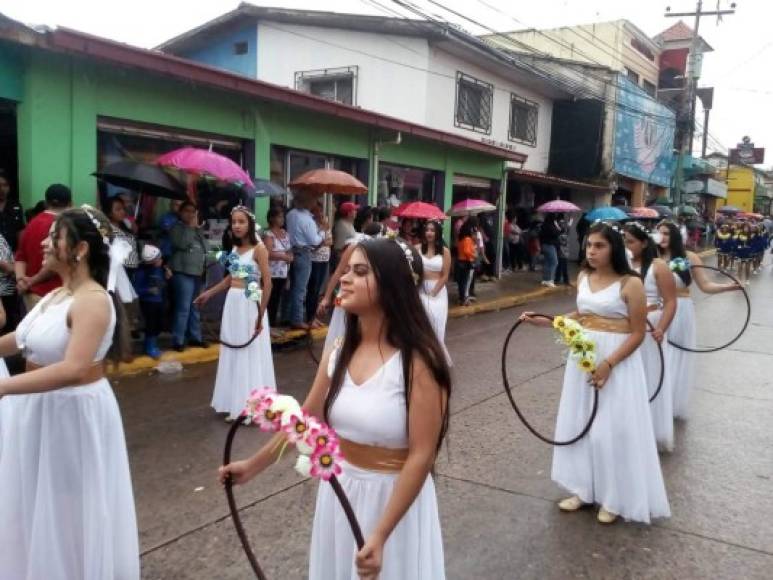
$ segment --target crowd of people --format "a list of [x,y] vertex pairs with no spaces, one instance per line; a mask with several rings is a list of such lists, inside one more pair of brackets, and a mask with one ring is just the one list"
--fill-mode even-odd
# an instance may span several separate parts
[[[125,358],[131,323],[118,288],[121,271],[138,296],[145,318],[158,318],[158,298],[170,280],[175,297],[173,334],[176,345],[202,343],[198,308],[225,291],[220,337],[222,346],[211,406],[232,421],[239,415],[251,388],[276,386],[269,330],[273,296],[281,296],[272,311],[302,329],[334,307],[326,348],[302,410],[328,423],[345,453],[339,480],[365,533],[365,545],[358,549],[330,485],[319,485],[312,533],[309,578],[444,579],[443,543],[432,469],[448,428],[452,386],[450,357],[444,343],[448,302],[445,288],[454,261],[436,221],[395,220],[378,209],[340,203],[332,229],[325,220],[317,196],[298,194],[289,213],[272,206],[263,237],[252,209],[239,205],[230,209],[219,260],[226,274],[212,286],[201,288],[208,252],[194,205],[187,200],[171,208],[156,244],[137,242],[120,203],[111,201],[105,214],[90,206],[72,208],[70,190],[54,184],[46,192],[46,207],[18,236],[15,267],[17,286],[30,310],[14,329],[0,338],[0,357],[25,356],[25,372],[12,376],[0,365],[0,578],[139,579],[139,546],[129,463],[119,409],[105,373],[105,361]],[[696,345],[695,312],[689,293],[693,281],[706,293],[729,292],[739,286],[711,282],[699,267],[701,258],[685,249],[678,225],[664,221],[652,233],[639,224],[592,224],[587,231],[584,261],[578,281],[577,310],[567,317],[579,321],[594,347],[593,367],[586,375],[571,358],[566,366],[555,437],[566,439],[582,430],[594,386],[600,393],[600,410],[586,438],[554,451],[552,479],[573,494],[557,505],[568,513],[596,503],[601,524],[620,518],[644,523],[671,514],[657,450],[673,450],[673,421],[687,416],[695,356],[668,344]],[[476,260],[487,266],[486,226],[473,216],[460,221],[456,242],[457,279],[468,299],[473,289]],[[285,428],[253,456],[219,467],[220,480],[242,485],[270,466],[292,441]],[[663,347],[666,373],[657,405],[649,406],[649,389],[660,373],[657,345]],[[557,215],[544,234],[548,244],[561,244],[561,218]],[[326,284],[314,264],[333,260],[335,267]],[[538,325],[545,322],[528,311],[521,319]],[[560,253],[546,250],[546,260],[559,264]]]

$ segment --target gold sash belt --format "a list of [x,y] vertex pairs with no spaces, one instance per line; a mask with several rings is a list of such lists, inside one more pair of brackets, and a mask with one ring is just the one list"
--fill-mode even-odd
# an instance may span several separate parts
[[607,318],[592,314],[587,314],[578,316],[577,320],[585,329],[606,332],[627,334],[631,333],[630,321],[626,318]]
[[[93,383],[105,377],[105,368],[103,362],[99,362],[92,365],[86,375],[78,382],[67,386],[80,386]],[[24,369],[28,372],[37,370],[43,368],[43,366],[27,361]]]
[[687,298],[691,297],[689,286],[684,288],[677,288],[677,295],[678,297]]
[[390,472],[394,473],[400,471],[404,465],[408,455],[408,449],[395,449],[361,444],[344,439],[339,439],[340,449],[344,457],[345,461],[356,467],[371,471]]

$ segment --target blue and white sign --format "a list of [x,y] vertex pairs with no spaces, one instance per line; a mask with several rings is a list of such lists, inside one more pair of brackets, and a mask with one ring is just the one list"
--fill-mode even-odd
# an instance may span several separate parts
[[615,120],[614,171],[619,174],[648,183],[665,187],[670,187],[673,171],[673,146],[675,126],[675,113],[657,101],[624,76],[618,74]]

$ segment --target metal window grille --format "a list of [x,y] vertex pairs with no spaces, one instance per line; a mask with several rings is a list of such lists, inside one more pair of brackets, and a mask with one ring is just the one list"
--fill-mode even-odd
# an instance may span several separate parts
[[295,72],[295,89],[334,101],[350,105],[356,105],[356,93],[358,70],[357,66],[335,68]]
[[537,103],[511,94],[510,118],[508,139],[512,141],[521,142],[532,146],[536,146],[537,138],[538,116],[539,107]]
[[491,130],[491,125],[493,94],[493,85],[460,72],[457,72],[457,83],[455,115],[455,126],[489,134]]

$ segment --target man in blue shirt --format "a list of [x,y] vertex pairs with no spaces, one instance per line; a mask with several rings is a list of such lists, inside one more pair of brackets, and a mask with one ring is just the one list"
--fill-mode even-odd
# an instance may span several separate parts
[[299,192],[294,198],[294,208],[286,215],[286,227],[293,253],[289,306],[289,320],[292,328],[307,330],[309,326],[304,319],[306,293],[311,271],[311,252],[325,240],[319,231],[310,209],[315,200],[313,194]]

